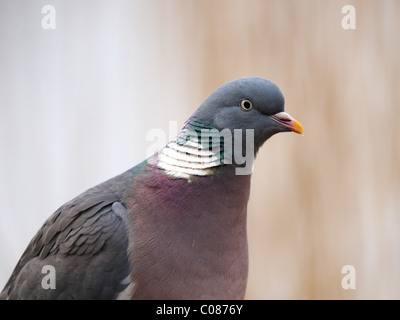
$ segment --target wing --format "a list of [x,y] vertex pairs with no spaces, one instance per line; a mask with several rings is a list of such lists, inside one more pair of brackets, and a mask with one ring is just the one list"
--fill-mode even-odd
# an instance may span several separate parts
[[23,254],[1,294],[0,298],[5,299],[115,299],[129,284],[130,265],[127,254],[128,244],[128,235],[125,220],[127,211],[115,194],[94,189],[88,191],[57,210],[44,224],[32,240]]

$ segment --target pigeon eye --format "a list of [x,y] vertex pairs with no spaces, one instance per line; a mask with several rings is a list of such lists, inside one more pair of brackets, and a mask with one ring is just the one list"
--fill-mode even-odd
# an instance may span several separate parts
[[248,111],[252,109],[252,102],[250,100],[246,99],[245,99],[241,101],[240,105],[243,110]]

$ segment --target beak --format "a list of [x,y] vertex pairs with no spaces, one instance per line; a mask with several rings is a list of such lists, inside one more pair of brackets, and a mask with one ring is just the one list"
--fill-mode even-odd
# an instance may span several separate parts
[[303,134],[304,131],[302,125],[298,121],[291,117],[288,113],[284,112],[280,112],[270,116],[269,117],[276,122],[284,127],[288,128],[289,130],[299,134]]

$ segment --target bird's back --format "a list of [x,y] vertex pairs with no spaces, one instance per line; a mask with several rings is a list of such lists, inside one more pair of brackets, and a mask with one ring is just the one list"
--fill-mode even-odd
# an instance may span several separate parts
[[29,244],[0,295],[0,299],[113,299],[127,287],[130,269],[130,265],[127,257],[128,239],[124,214],[119,210],[113,210],[123,195],[124,185],[131,175],[129,171],[85,192],[62,206],[48,218]]

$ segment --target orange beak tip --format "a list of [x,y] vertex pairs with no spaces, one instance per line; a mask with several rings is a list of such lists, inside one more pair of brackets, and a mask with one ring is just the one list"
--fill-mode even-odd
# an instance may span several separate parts
[[304,131],[303,127],[299,121],[296,120],[295,119],[291,125],[292,131],[298,134],[302,134],[300,135],[304,136]]

